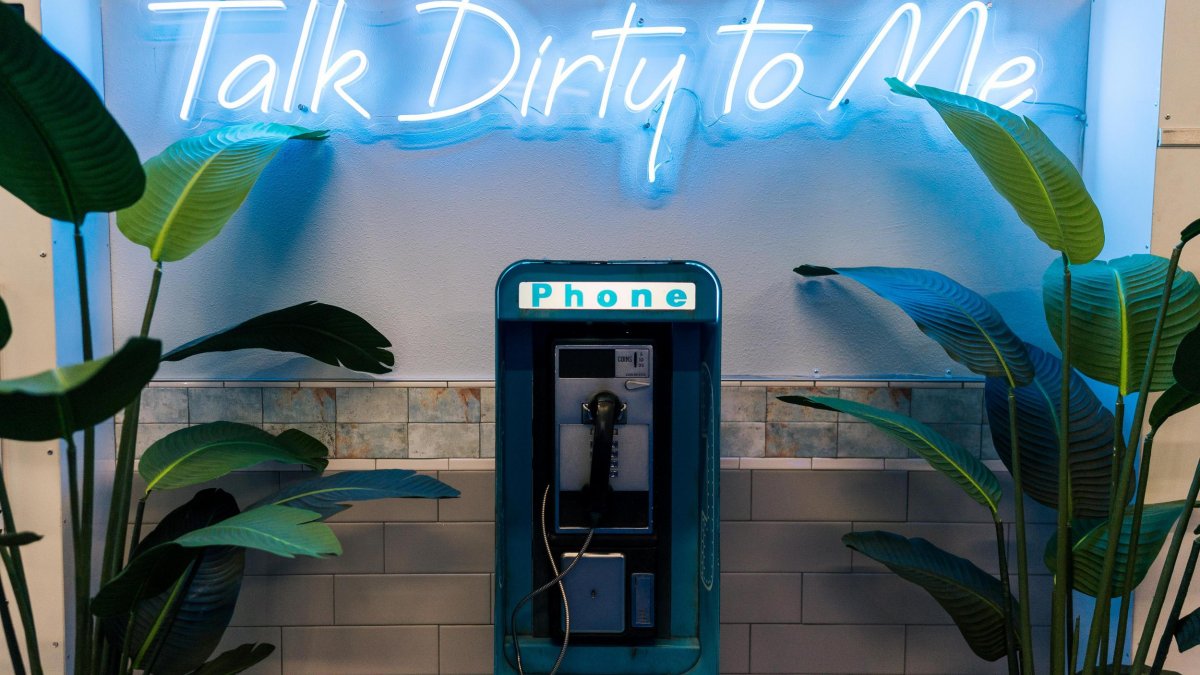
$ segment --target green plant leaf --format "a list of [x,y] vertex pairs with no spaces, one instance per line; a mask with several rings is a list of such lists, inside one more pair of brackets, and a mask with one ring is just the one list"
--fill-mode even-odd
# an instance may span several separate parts
[[206,663],[191,673],[191,675],[235,675],[248,669],[270,656],[275,650],[275,646],[268,643],[247,643],[222,653],[216,658]]
[[1200,235],[1200,219],[1196,219],[1181,231],[1181,243],[1185,244],[1198,235]]
[[[1130,552],[1129,546],[1133,522],[1132,510],[1124,517],[1116,554],[1116,561],[1112,583],[1112,597],[1119,597],[1141,583],[1176,521],[1184,509],[1184,502],[1149,504],[1144,509],[1135,559],[1134,574],[1127,587],[1125,580],[1125,571]],[[1098,596],[1105,554],[1108,547],[1107,521],[1077,521],[1074,527],[1077,534],[1072,555],[1074,566],[1074,589],[1093,597]],[[1044,562],[1049,570],[1055,570],[1057,533],[1046,544]]]
[[841,538],[845,545],[883,564],[901,577],[924,588],[949,614],[974,653],[985,660],[994,661],[1006,655],[1006,631],[1004,606],[1007,597],[1015,611],[1017,601],[1004,591],[1001,582],[967,560],[949,553],[920,538],[909,539],[892,533],[880,531],[850,532]]
[[938,343],[951,358],[979,374],[1006,378],[1015,385],[1025,384],[1033,378],[1033,371],[1023,343],[1007,325],[998,311],[983,297],[948,277],[936,272],[920,269],[879,267],[829,268],[804,265],[793,270],[803,276],[826,276],[830,274],[841,274],[862,284],[881,297],[895,304],[913,319],[919,329]]
[[1187,333],[1179,343],[1176,349],[1172,369],[1173,376],[1177,384],[1192,393],[1200,393],[1200,325]]
[[159,594],[170,588],[199,556],[201,551],[184,548],[170,541],[141,551],[133,557],[122,571],[103,586],[92,600],[89,607],[94,615],[101,618],[126,615],[142,600]]
[[133,243],[147,247],[154,262],[168,262],[184,259],[218,235],[231,216],[240,206],[266,166],[288,140],[322,140],[328,133],[295,126],[268,123],[220,127],[203,135],[178,141],[145,163],[147,182],[144,196],[135,204],[117,214],[117,227]]
[[212,546],[234,546],[260,550],[288,558],[298,555],[313,557],[342,554],[341,546],[331,529],[319,521],[321,515],[316,512],[276,505],[266,505],[249,510],[210,526],[186,534],[174,540],[182,546],[192,548]]
[[327,464],[328,449],[316,439],[298,430],[290,429],[276,436],[253,426],[230,422],[214,422],[178,430],[155,442],[144,453],[138,467],[139,473],[146,483],[146,492],[175,489],[203,483],[225,475],[235,470],[267,461],[304,465],[321,472]]
[[161,345],[156,339],[133,338],[119,351],[107,357],[43,372],[29,377],[0,381],[0,437],[24,441],[44,441],[63,437],[75,431],[93,426],[110,417],[134,400],[157,371]]
[[163,356],[164,361],[179,361],[198,354],[246,349],[263,349],[301,354],[334,366],[342,366],[358,371],[379,374],[390,372],[395,357],[388,349],[392,344],[368,322],[352,312],[336,306],[310,301],[280,310],[267,313],[226,329],[194,340],[172,350]]
[[[1018,443],[1021,451],[1022,485],[1024,492],[1037,502],[1057,510],[1059,446],[1057,431],[1060,421],[1061,359],[1031,344],[1026,344],[1035,375],[1033,382],[1015,390]],[[1077,518],[1105,518],[1108,513],[1111,484],[1114,419],[1078,373],[1072,369],[1069,384],[1069,458],[1075,514]],[[990,376],[985,383],[985,403],[993,444],[1000,458],[1011,473],[1012,469],[1007,380]]]
[[[130,641],[134,655],[145,648],[147,654],[160,653],[153,672],[165,675],[182,675],[201,666],[217,647],[232,617],[240,590],[244,569],[245,550],[237,547],[211,547],[189,550],[196,557],[183,569],[188,576],[164,574],[153,582],[164,589],[155,595],[143,592],[144,599],[124,600],[136,604]],[[214,488],[198,492],[189,502],[174,510],[136,547],[131,557],[135,562],[144,554],[164,545],[184,551],[172,542],[179,537],[237,514],[237,504],[228,493]],[[119,654],[129,619],[129,613],[104,617],[101,622],[112,650]],[[152,639],[151,628],[174,613],[169,632],[162,623]],[[168,600],[174,591],[176,602],[168,607]]]
[[[139,603],[134,619],[133,645],[135,654],[144,650],[148,657],[157,654],[152,671],[156,675],[183,675],[201,666],[214,652],[231,620],[238,599],[245,567],[245,550],[237,547],[212,547],[203,549],[191,568],[178,581],[179,586],[174,604],[167,606],[175,587]],[[161,618],[167,619],[152,635],[152,628]],[[139,661],[136,666],[143,669],[150,664]]]
[[66,59],[47,44],[21,17],[11,11],[0,14],[0,125],[5,140],[0,146],[0,185],[42,215],[80,225],[88,212],[108,212],[131,205],[142,195],[146,180],[134,147],[90,85]]
[[1191,408],[1200,403],[1200,394],[1194,393],[1177,384],[1168,388],[1158,399],[1154,404],[1150,412],[1149,421],[1152,430],[1157,430],[1170,417]]
[[[1072,339],[1072,364],[1087,376],[1118,387],[1123,395],[1136,392],[1140,386],[1165,283],[1168,261],[1158,256],[1138,254],[1109,261],[1098,261],[1071,267],[1072,285],[1071,333]],[[1200,286],[1190,272],[1180,271],[1176,276],[1151,382],[1151,391],[1163,391],[1175,382],[1172,373],[1173,356],[1184,336],[1200,322]],[[1063,278],[1062,260],[1050,264],[1043,278],[1043,297],[1046,320],[1056,342],[1062,347]]]
[[11,337],[12,333],[12,324],[5,304],[2,298],[0,298],[0,350],[5,346]]
[[998,511],[1001,489],[995,475],[977,458],[961,447],[922,423],[902,415],[852,401],[828,397],[780,396],[779,400],[789,403],[849,414],[870,423],[899,441],[922,457],[936,469],[958,484],[971,498],[988,508],[995,515]]
[[260,501],[256,505],[274,504],[318,512],[323,520],[348,508],[343,502],[361,501],[388,498],[451,498],[459,496],[459,491],[430,476],[419,474],[412,470],[388,469],[387,470],[345,471],[293,484]]
[[201,554],[200,550],[184,548],[174,542],[177,537],[237,515],[239,510],[234,498],[225,491],[210,488],[199,491],[187,502],[166,515],[155,529],[133,548],[129,562],[124,569],[101,588],[90,604],[91,611],[98,617],[126,616],[144,599],[156,596],[168,590]]
[[42,535],[26,531],[11,533],[0,533],[0,547],[19,547],[34,543],[42,539]]
[[975,160],[996,190],[1013,206],[1021,220],[1033,230],[1037,237],[1053,249],[1065,253],[1073,263],[1087,263],[1098,256],[1105,242],[1102,218],[1077,169],[1033,121],[972,97],[922,85],[911,88],[893,77],[886,80],[897,93],[924,99],[929,103]]
[[1177,625],[1174,636],[1178,649],[1181,653],[1187,651],[1200,644],[1200,609],[1192,612],[1180,619]]

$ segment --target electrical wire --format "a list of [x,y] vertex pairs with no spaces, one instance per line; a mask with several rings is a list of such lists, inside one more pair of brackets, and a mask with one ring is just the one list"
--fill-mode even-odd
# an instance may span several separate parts
[[564,639],[559,654],[549,675],[555,675],[561,666],[569,643],[570,627],[570,612],[562,579],[566,577],[582,559],[592,540],[595,528],[589,528],[583,545],[573,561],[560,574],[549,545],[546,521],[547,504],[550,488],[548,484],[543,495],[541,510],[541,531],[544,548],[555,576],[543,585],[529,593],[516,604],[511,614],[510,623],[516,656],[517,668],[520,675],[526,675],[523,666],[516,624],[517,613],[529,601],[557,584],[562,595],[564,615]]

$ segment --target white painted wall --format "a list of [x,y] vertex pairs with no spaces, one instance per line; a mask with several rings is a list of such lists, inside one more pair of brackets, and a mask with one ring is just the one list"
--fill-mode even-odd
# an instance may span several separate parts
[[[848,283],[801,283],[791,270],[796,264],[918,266],[943,271],[988,296],[1026,339],[1049,345],[1041,310],[1040,277],[1053,255],[1019,222],[924,103],[884,95],[880,78],[896,66],[894,55],[868,67],[843,121],[814,120],[776,138],[710,143],[694,136],[678,154],[678,189],[663,200],[648,200],[626,184],[619,144],[599,142],[589,133],[566,133],[560,140],[523,140],[504,130],[458,145],[422,150],[401,149],[396,138],[365,139],[361,129],[337,132],[324,144],[287,147],[219,239],[190,259],[167,265],[154,332],[172,345],[268,310],[314,298],[343,305],[364,314],[396,343],[398,379],[467,379],[492,377],[493,281],[508,263],[521,258],[695,258],[713,266],[725,288],[725,376],[807,376],[966,375],[898,311]],[[103,2],[107,100],[146,157],[178,138],[212,126],[215,80],[200,100],[210,117],[187,126],[175,119],[199,21],[181,27],[152,18],[141,3]],[[1041,102],[1066,104],[1023,107],[1073,157],[1080,157],[1082,129],[1074,108],[1084,108],[1090,2],[1084,0],[995,2],[979,73],[1020,52],[1039,58]],[[841,51],[807,53],[806,90],[829,95],[899,1],[789,2],[768,2],[771,20],[810,19]],[[254,354],[205,356],[163,368],[164,377],[194,379],[345,377],[337,369]],[[146,252],[113,235],[114,332],[120,337],[137,330],[152,269]],[[581,0],[569,3],[524,3],[537,20],[567,33],[596,16],[618,24],[626,4]],[[297,29],[281,38],[252,26],[240,29],[209,68],[219,79],[235,61],[266,45],[289,58]],[[655,3],[644,5],[653,17],[687,16],[706,29],[747,13],[754,3]],[[918,49],[922,52],[959,3],[925,2],[929,14]],[[930,84],[950,85],[958,66],[947,62],[932,70]],[[824,102],[796,94],[797,109],[823,109]],[[301,20],[305,3],[293,3],[293,26]],[[387,3],[365,1],[357,6],[382,9]],[[964,30],[947,47],[966,42]],[[345,123],[338,116],[313,123]]]

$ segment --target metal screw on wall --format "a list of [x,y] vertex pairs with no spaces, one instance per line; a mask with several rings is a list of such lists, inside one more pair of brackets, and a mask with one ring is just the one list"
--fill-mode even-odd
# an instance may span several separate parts
[[45,251],[41,251],[40,253],[39,251],[39,257],[44,258],[45,258],[47,257],[47,253]]

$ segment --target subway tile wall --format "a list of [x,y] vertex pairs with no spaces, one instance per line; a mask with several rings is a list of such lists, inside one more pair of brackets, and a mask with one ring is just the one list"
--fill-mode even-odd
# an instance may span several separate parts
[[[946,613],[921,590],[841,545],[843,533],[880,528],[926,539],[995,573],[999,570],[995,531],[988,513],[948,480],[868,425],[834,413],[783,404],[774,397],[786,394],[838,396],[914,415],[987,460],[995,460],[978,383],[893,383],[735,382],[722,388],[722,524],[721,673],[1006,673],[1003,663],[984,663],[971,653]],[[161,383],[150,387],[143,400],[139,424],[139,451],[176,428],[218,419],[242,421],[275,432],[291,427],[303,429],[331,447],[331,470],[403,467],[425,470],[463,491],[457,500],[391,500],[360,503],[329,520],[345,549],[340,558],[288,560],[250,553],[240,602],[221,648],[262,640],[278,646],[273,656],[250,673],[491,673],[495,393],[489,382],[365,385],[354,383]],[[235,473],[213,483],[233,493],[243,506],[306,475],[296,470],[254,470]],[[1037,561],[1053,527],[1053,513],[1028,502],[1030,561]],[[988,461],[1003,483],[1006,550],[1015,559],[1011,484],[997,461]],[[147,505],[146,520],[153,524],[191,495],[155,492]],[[1032,588],[1034,624],[1047,625],[1050,576],[1038,574]]]

